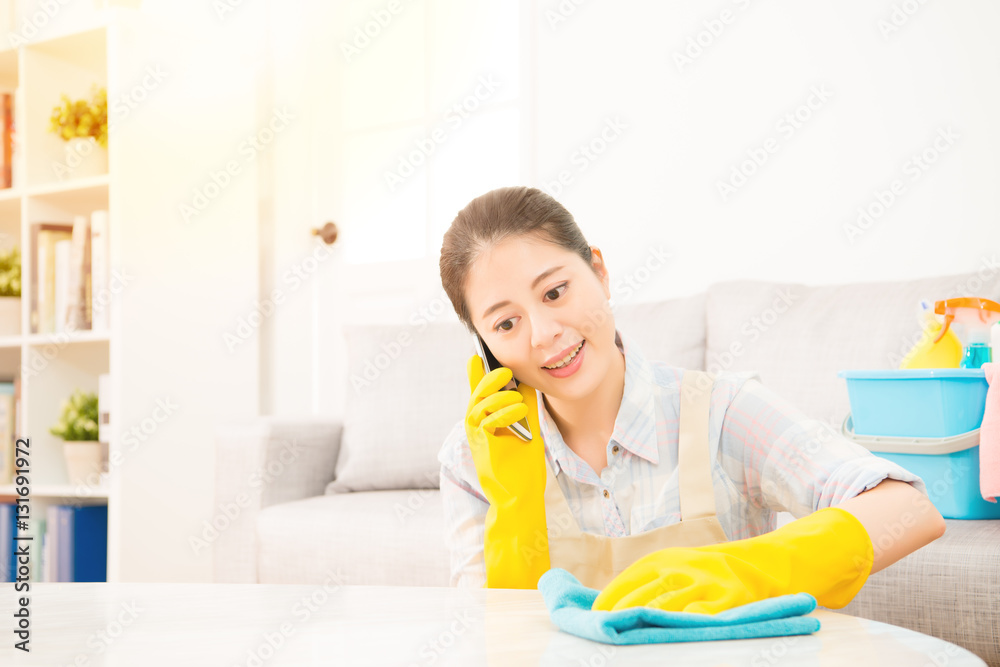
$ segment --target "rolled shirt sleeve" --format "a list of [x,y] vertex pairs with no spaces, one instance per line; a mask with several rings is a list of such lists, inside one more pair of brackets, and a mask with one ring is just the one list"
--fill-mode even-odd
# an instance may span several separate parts
[[909,483],[926,496],[927,492],[923,479],[889,460],[876,456],[864,447],[847,439],[828,424],[810,417],[755,379],[749,379],[740,387],[726,415],[725,437],[742,438],[747,497],[751,504],[774,511],[786,511],[799,518],[826,507],[835,506],[874,487],[887,478]]
[[440,471],[440,488],[444,508],[445,540],[449,550],[451,562],[451,586],[482,588],[486,582],[486,576],[484,555],[485,520],[489,504],[481,490],[464,431],[464,426],[460,421],[446,439],[439,453]]

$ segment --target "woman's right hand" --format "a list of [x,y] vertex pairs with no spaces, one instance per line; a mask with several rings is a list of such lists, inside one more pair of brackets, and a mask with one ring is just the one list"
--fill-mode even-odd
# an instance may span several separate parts
[[[465,430],[481,486],[490,506],[487,513],[484,552],[487,574],[487,588],[536,588],[539,576],[549,569],[548,548],[544,500],[546,478],[544,444],[539,427],[536,390],[522,382],[517,391],[501,391],[513,377],[509,368],[498,368],[485,375],[482,360],[473,354],[467,365],[471,393],[465,419]],[[532,435],[531,441],[524,442],[506,428],[526,416]]]

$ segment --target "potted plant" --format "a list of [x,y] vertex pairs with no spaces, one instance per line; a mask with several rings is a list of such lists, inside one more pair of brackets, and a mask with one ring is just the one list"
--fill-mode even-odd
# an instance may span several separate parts
[[50,429],[50,433],[64,440],[64,453],[70,484],[87,484],[88,476],[96,474],[99,480],[104,457],[101,443],[98,440],[98,402],[96,393],[76,390],[70,398],[63,402],[60,416],[55,426]]
[[0,251],[0,336],[13,335],[19,335],[21,331],[21,260],[19,248],[15,247],[9,251]]
[[50,131],[66,141],[66,158],[64,164],[56,163],[55,169],[58,177],[65,177],[71,174],[75,177],[83,177],[99,175],[107,172],[107,141],[108,137],[107,96],[106,89],[95,84],[92,88],[91,100],[71,100],[68,95],[62,94],[60,104],[53,107],[50,117]]

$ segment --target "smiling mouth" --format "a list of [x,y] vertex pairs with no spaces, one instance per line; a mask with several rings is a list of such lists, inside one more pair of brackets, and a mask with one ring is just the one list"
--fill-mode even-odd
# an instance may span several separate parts
[[581,341],[572,352],[558,362],[557,364],[548,366],[543,366],[543,368],[551,370],[557,369],[565,366],[572,362],[584,344],[584,341]]

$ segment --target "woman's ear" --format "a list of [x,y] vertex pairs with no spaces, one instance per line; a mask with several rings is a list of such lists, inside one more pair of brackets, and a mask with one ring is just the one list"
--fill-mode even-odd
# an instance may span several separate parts
[[606,298],[610,299],[609,279],[609,274],[600,249],[595,246],[590,246],[592,255],[591,262],[593,269],[601,282],[605,292]]

